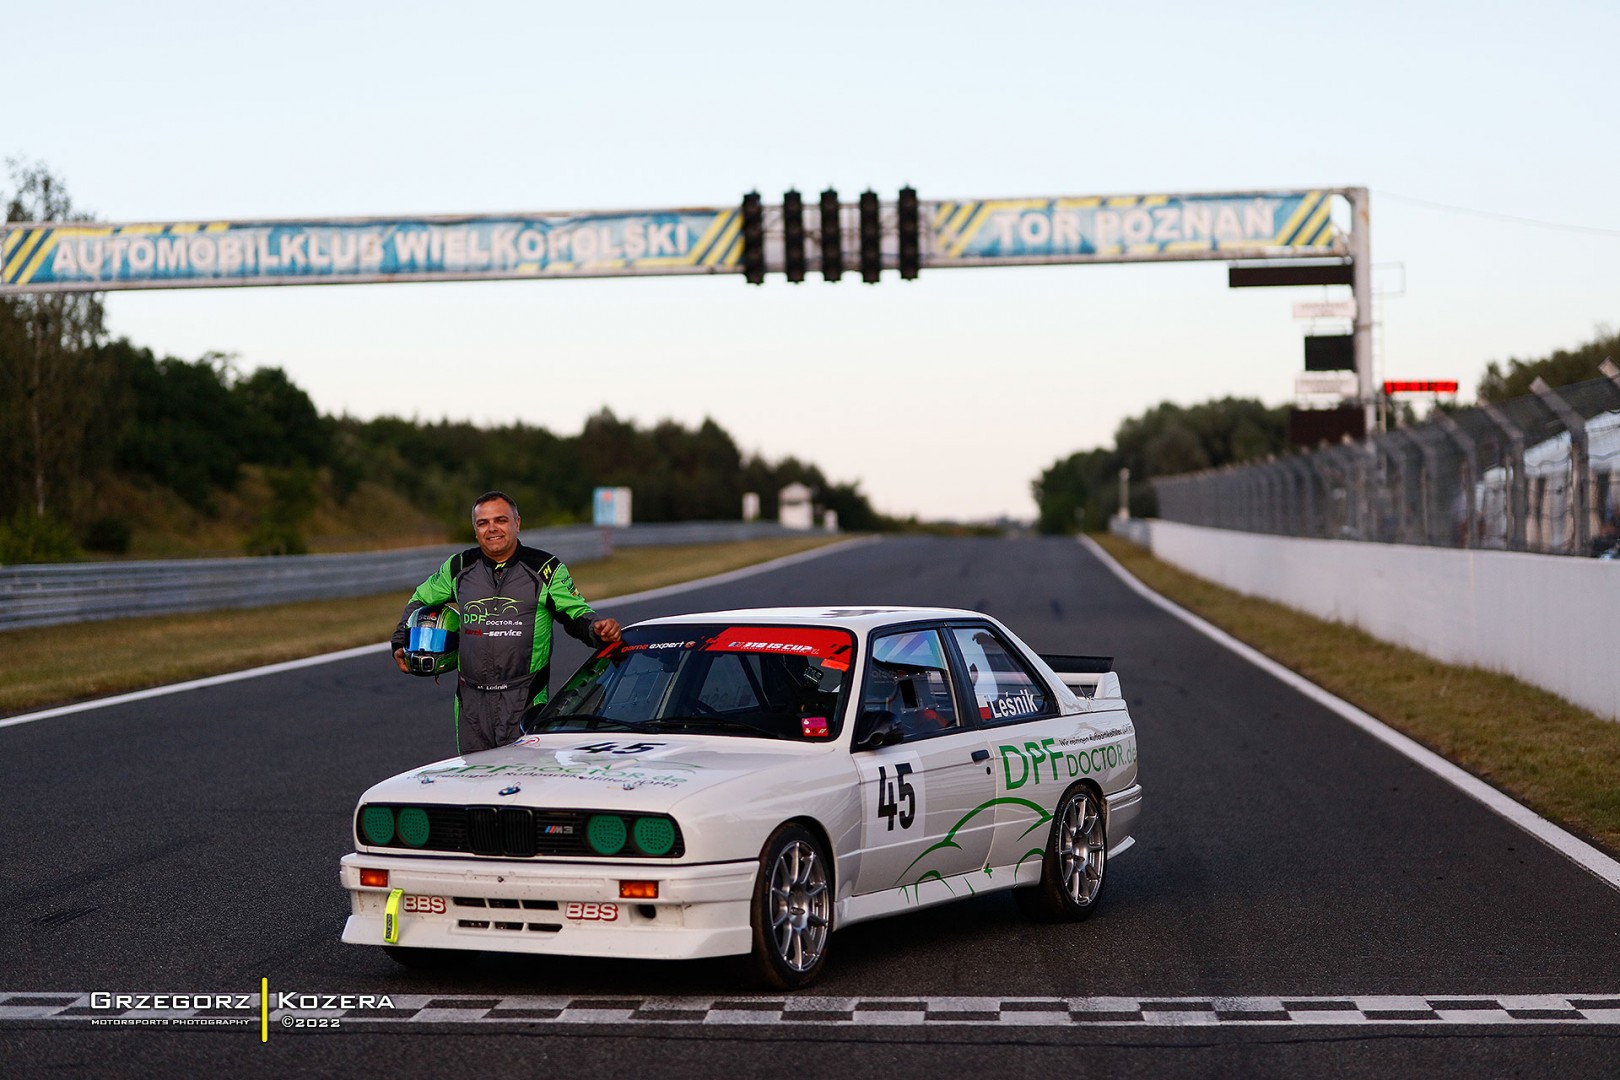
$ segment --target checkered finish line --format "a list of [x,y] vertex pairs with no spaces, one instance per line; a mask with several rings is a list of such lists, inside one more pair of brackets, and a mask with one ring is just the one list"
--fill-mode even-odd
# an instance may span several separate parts
[[[282,1017],[337,1017],[345,1024],[456,1023],[719,1025],[786,1024],[868,1026],[1006,1025],[1051,1026],[1125,1025],[1143,1027],[1238,1025],[1510,1025],[1543,1024],[1620,1025],[1620,995],[1510,995],[1278,997],[1069,997],[1055,998],[951,997],[653,997],[441,995],[388,994],[392,1007],[306,1008],[301,1006],[328,996],[301,992],[291,999],[299,1008],[280,1008],[278,991],[271,989],[270,1025],[281,1028]],[[250,1008],[167,1009],[106,1007],[102,993],[0,992],[0,1021],[111,1022],[121,1025],[170,1021],[179,1026],[250,1018],[257,1027],[260,1002],[257,991],[232,998],[251,997]]]

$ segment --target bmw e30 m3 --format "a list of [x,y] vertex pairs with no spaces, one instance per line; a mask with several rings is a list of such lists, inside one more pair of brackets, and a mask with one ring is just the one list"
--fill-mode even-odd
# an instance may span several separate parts
[[1134,726],[1107,658],[1037,655],[996,619],[965,609],[875,608],[763,608],[652,619],[624,629],[623,641],[595,653],[545,706],[532,710],[516,743],[411,770],[366,790],[354,817],[355,852],[342,858],[341,880],[353,903],[342,940],[382,948],[401,963],[426,966],[485,951],[660,959],[745,955],[761,983],[795,990],[820,974],[836,928],[994,890],[1011,889],[1023,908],[1038,920],[1078,921],[1097,908],[1110,858],[1129,848],[1141,801]]

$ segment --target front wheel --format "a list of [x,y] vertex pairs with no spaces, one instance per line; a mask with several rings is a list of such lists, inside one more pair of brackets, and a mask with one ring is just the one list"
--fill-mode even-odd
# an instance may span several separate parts
[[766,842],[761,855],[752,904],[753,951],[750,957],[755,974],[768,986],[788,990],[802,988],[819,975],[825,961],[832,920],[831,868],[821,842],[808,830],[790,822],[779,827]]
[[1107,858],[1106,821],[1101,797],[1088,787],[1078,786],[1065,793],[1056,810],[1047,846],[1042,858],[1042,874],[1039,883],[1015,890],[1015,896],[1027,915],[1041,921],[1061,922],[1085,920],[1095,909],[1103,887]]

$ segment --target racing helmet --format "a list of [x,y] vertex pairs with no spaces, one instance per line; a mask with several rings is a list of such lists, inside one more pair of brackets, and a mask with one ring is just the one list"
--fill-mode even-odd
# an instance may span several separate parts
[[405,655],[409,673],[420,676],[435,676],[458,667],[458,658],[460,614],[454,603],[421,607],[410,613],[406,620],[408,635]]

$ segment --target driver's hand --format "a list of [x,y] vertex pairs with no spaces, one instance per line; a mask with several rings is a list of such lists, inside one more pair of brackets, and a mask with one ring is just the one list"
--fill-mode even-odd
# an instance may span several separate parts
[[394,649],[393,656],[400,672],[409,674],[409,668],[405,656],[405,649],[403,647]]
[[615,644],[621,640],[621,630],[620,625],[614,618],[604,618],[593,623],[591,627],[592,633],[605,644]]

